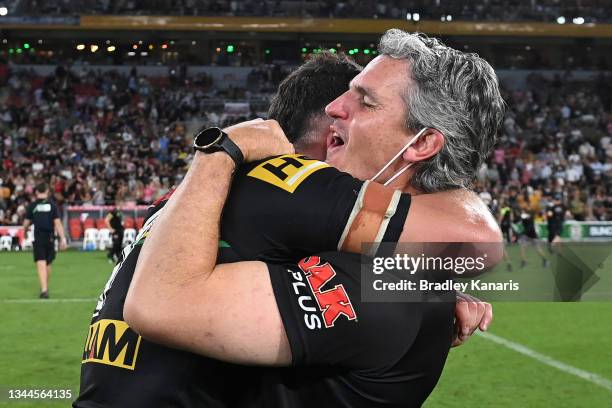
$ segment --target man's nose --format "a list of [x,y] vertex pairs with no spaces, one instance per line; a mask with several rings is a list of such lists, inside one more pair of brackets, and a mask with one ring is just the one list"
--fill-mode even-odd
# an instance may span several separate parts
[[325,109],[326,114],[332,118],[337,119],[346,119],[348,116],[348,111],[345,105],[345,99],[346,93],[341,95],[326,106]]

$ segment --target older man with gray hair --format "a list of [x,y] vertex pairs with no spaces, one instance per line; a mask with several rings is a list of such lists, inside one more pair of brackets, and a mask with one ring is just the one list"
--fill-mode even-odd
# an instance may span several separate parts
[[[328,252],[305,258],[297,264],[279,265],[254,261],[215,265],[219,238],[219,222],[237,159],[235,149],[197,152],[188,175],[151,228],[141,251],[124,310],[125,321],[145,338],[228,362],[269,366],[293,366],[286,370],[273,370],[259,378],[261,391],[252,402],[258,406],[310,407],[315,406],[419,406],[433,389],[441,372],[452,339],[453,307],[447,303],[360,303],[360,258],[344,253]],[[503,116],[503,104],[492,67],[474,54],[463,54],[423,35],[391,30],[384,35],[379,46],[380,54],[351,82],[349,90],[327,106],[326,112],[332,119],[327,151],[328,162],[360,179],[375,180],[420,198],[422,193],[447,191],[455,206],[437,215],[436,225],[452,224],[458,216],[479,221],[459,231],[440,227],[439,237],[431,233],[431,214],[425,205],[405,223],[399,242],[417,242],[426,230],[429,240],[444,242],[499,242],[500,235],[490,214],[481,213],[482,203],[467,189],[494,142],[495,134]],[[276,121],[252,121],[226,129],[226,139],[231,139],[248,162],[294,152]]]

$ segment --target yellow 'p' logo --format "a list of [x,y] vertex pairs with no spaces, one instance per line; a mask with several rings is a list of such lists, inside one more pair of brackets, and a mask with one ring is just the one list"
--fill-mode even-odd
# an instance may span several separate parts
[[327,164],[317,160],[310,159],[305,156],[296,154],[285,155],[270,159],[260,164],[251,170],[247,175],[265,181],[291,193],[293,193],[302,182],[310,175],[318,170],[330,166]]

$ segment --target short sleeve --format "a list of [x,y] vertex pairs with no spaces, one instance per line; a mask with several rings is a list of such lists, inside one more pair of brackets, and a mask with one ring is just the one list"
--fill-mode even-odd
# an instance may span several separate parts
[[33,215],[34,203],[30,203],[27,208],[25,216],[25,218],[31,221],[33,220]]
[[53,220],[61,218],[60,217],[59,210],[55,202],[49,202],[51,203],[52,213],[52,218]]
[[[392,218],[401,218],[399,223],[403,226],[410,200],[404,200],[408,205],[403,207],[405,211],[396,212],[402,196],[400,192],[372,183],[365,183],[324,163],[299,154],[276,157],[240,168],[234,179],[221,224],[221,237],[244,259],[257,259],[274,263],[295,262],[304,256],[323,251],[346,250],[358,253],[361,249],[360,242],[377,242],[387,238],[396,241],[400,233],[386,235],[387,229]],[[364,236],[356,236],[363,231],[368,233]],[[368,228],[350,228],[358,225]]]
[[410,346],[419,331],[421,321],[419,313],[405,313],[407,305],[398,303],[374,303],[360,302],[359,255],[337,253],[332,264],[322,257],[312,256],[293,266],[268,265],[274,293],[292,352],[294,366],[330,365],[350,369],[371,369],[387,366],[400,357]]

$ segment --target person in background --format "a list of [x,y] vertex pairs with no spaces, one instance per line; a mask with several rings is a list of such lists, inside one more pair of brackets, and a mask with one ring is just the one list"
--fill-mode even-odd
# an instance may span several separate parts
[[36,200],[29,205],[27,209],[26,216],[23,226],[26,232],[31,225],[34,225],[34,233],[33,252],[38,274],[40,286],[40,299],[49,299],[49,290],[48,285],[51,272],[51,265],[56,256],[55,247],[55,233],[60,237],[60,249],[66,249],[67,243],[62,223],[61,222],[58,209],[54,202],[49,199],[49,191],[48,187],[45,183],[41,183],[36,186],[35,192],[36,194]]
[[562,202],[562,193],[555,191],[552,201],[549,202],[547,206],[546,215],[548,230],[548,236],[549,250],[552,254],[552,242],[560,242],[560,237],[563,230],[563,225],[566,213],[566,209]]
[[105,218],[106,223],[111,232],[112,240],[112,245],[108,253],[109,262],[113,263],[113,264],[118,262],[120,258],[123,245],[123,237],[124,233],[123,216],[121,209],[122,201],[116,201],[114,209],[109,212]]

